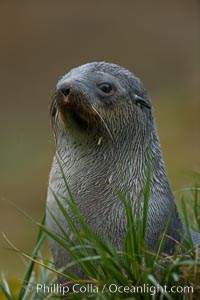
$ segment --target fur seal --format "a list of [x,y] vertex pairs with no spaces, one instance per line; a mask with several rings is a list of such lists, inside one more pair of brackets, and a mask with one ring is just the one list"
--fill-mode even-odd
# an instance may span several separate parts
[[[88,226],[101,238],[108,237],[114,246],[120,250],[126,233],[126,218],[123,205],[113,189],[115,185],[122,193],[129,189],[133,211],[135,216],[138,201],[143,204],[144,199],[143,192],[145,184],[150,150],[152,161],[150,181],[149,203],[146,236],[146,243],[150,250],[154,250],[159,238],[164,231],[170,215],[171,216],[168,231],[170,238],[166,240],[164,251],[169,254],[173,253],[176,241],[180,241],[186,230],[178,215],[173,196],[169,186],[149,98],[147,93],[140,79],[127,70],[117,65],[103,62],[91,62],[73,69],[58,81],[52,102],[50,112],[57,145],[56,152],[61,159],[62,168],[69,186],[79,209]],[[56,158],[54,157],[52,168],[50,174],[47,201],[47,226],[55,232],[60,233],[49,212],[51,211],[67,233],[71,234],[52,193],[52,189],[55,193],[65,197],[69,196]],[[50,240],[50,245],[55,263],[59,266],[63,266],[70,261],[69,257],[56,242]],[[200,234],[190,231],[195,245],[200,243]]]

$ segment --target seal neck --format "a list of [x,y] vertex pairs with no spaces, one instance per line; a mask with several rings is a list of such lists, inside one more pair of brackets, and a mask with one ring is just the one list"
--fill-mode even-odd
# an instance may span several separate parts
[[[133,199],[137,198],[139,194],[143,192],[147,179],[147,175],[150,158],[151,160],[151,174],[150,178],[151,192],[156,197],[162,197],[173,198],[168,182],[155,126],[149,136],[142,133],[132,132],[132,135],[120,134],[115,142],[111,141],[108,136],[97,135],[92,138],[85,135],[76,136],[63,134],[58,141],[57,154],[61,160],[63,169],[70,187],[74,190],[76,195],[78,191],[86,191],[92,197],[97,198],[96,194],[106,198],[107,192],[110,188],[118,188],[122,193],[129,190]],[[103,139],[98,142],[101,138]]]

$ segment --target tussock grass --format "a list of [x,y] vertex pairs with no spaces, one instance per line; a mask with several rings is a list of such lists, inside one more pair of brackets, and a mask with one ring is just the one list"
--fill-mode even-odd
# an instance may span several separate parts
[[[67,295],[72,299],[91,299],[104,300],[113,299],[113,300],[122,299],[200,299],[200,265],[199,250],[193,246],[192,240],[184,241],[177,245],[174,255],[168,256],[163,253],[163,247],[165,242],[167,227],[155,252],[150,252],[146,246],[144,241],[148,211],[148,207],[150,168],[149,169],[144,194],[144,205],[142,210],[138,204],[138,212],[136,218],[133,218],[131,203],[129,195],[122,195],[120,191],[116,191],[120,200],[123,204],[126,212],[127,226],[127,233],[123,243],[122,251],[118,251],[113,247],[108,239],[103,242],[87,225],[81,216],[69,187],[63,174],[64,180],[69,193],[69,199],[62,199],[52,191],[55,199],[59,207],[73,234],[73,238],[66,234],[59,221],[51,214],[61,233],[62,237],[49,230],[45,225],[45,220],[40,224],[36,223],[39,227],[39,232],[32,255],[28,256],[23,252],[22,255],[28,258],[28,262],[23,282],[18,285],[17,291],[14,295],[8,279],[2,278],[0,285],[2,295],[0,299],[21,300],[59,299],[63,297],[53,291],[37,290],[37,285],[40,284],[49,287],[56,285],[56,279],[57,275],[62,276],[65,282],[72,285],[76,284],[77,289],[81,287],[86,289],[86,293],[72,293]],[[48,262],[39,252],[45,235],[52,238],[68,252],[74,260],[63,269],[56,270],[52,262]],[[199,198],[200,189],[197,187],[188,191],[193,198],[194,206],[194,217],[196,221],[196,227],[200,229],[200,202]],[[68,270],[74,265],[78,265],[86,275],[87,280],[81,280]],[[183,196],[182,200],[183,204],[182,209],[184,218],[184,222],[189,233],[189,223],[187,209]],[[63,200],[67,202],[75,217],[76,218],[72,220],[64,208],[63,204]],[[180,254],[180,249],[183,242],[186,249],[184,253]],[[15,246],[11,246],[15,251],[20,252]]]

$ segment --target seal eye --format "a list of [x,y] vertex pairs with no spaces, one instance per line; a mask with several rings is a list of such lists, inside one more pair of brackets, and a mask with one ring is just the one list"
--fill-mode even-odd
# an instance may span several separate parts
[[108,94],[112,91],[112,87],[111,84],[107,83],[102,83],[97,86],[102,90],[100,91],[102,91],[107,94]]

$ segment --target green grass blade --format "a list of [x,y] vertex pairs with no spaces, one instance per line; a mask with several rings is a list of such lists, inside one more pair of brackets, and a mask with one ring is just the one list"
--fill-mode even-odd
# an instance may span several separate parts
[[[32,261],[31,260],[28,264],[23,281],[22,282],[21,289],[20,287],[19,293],[17,298],[18,300],[22,300],[24,296],[26,291],[25,287],[29,282],[34,266],[35,263]],[[42,229],[40,229],[36,240],[36,244],[31,256],[34,260],[35,259],[40,248],[44,240],[45,236],[45,235]],[[45,222],[45,215],[42,221],[42,224],[46,223]]]
[[0,289],[1,289],[3,294],[6,298],[8,300],[14,300],[14,298],[12,292],[6,279],[3,275],[2,273],[1,278],[2,283],[1,281],[0,283]]

